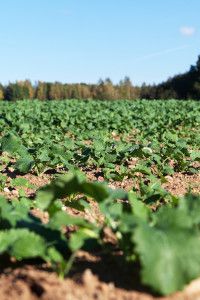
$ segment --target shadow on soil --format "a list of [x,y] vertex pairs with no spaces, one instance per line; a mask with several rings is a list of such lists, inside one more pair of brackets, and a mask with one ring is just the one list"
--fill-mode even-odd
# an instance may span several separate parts
[[92,273],[98,277],[101,282],[108,283],[114,283],[115,287],[129,291],[134,291],[132,290],[149,293],[155,296],[149,289],[141,284],[139,273],[140,266],[135,264],[130,264],[126,263],[121,255],[99,255],[101,256],[96,256],[96,260],[92,261],[86,260],[88,259],[80,258],[75,262],[74,266],[68,275],[68,276],[72,278],[77,282],[83,283],[83,274],[86,269],[90,269]]

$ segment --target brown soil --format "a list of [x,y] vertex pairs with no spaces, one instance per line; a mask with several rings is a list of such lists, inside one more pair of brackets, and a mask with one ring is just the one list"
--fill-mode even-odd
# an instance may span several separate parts
[[[163,184],[163,187],[170,192],[175,195],[180,196],[184,195],[189,189],[194,193],[200,193],[200,173],[192,175],[185,174],[181,173],[176,173],[172,176],[166,176],[167,183]],[[25,178],[33,185],[38,189],[39,188],[51,182],[55,175],[50,173],[48,174],[43,174],[39,176],[32,174],[21,175],[17,175],[12,168],[7,172],[2,173],[8,176],[8,182],[4,192],[0,192],[0,194],[4,194],[8,198],[16,197],[18,194],[18,189],[9,189],[9,182],[12,178],[16,178],[21,177]],[[123,181],[115,181],[111,180],[107,183],[112,189],[120,188],[124,189],[128,191],[132,189],[133,187],[137,187],[135,182],[132,178],[128,178],[124,177]],[[87,175],[88,180],[93,181],[98,181],[103,182],[105,180],[101,171],[101,169],[86,169],[82,171]],[[27,188],[23,188],[27,196],[31,196],[33,197],[35,193],[34,189]],[[130,169],[135,165],[136,161],[130,161]],[[59,173],[53,172],[57,175]],[[135,174],[139,176],[141,174]]]
[[[200,173],[196,174],[191,174],[193,175],[180,173],[176,172],[173,176],[166,176],[167,183],[163,184],[163,188],[164,188],[168,191],[174,195],[178,196],[182,196],[188,192],[189,191],[199,195],[200,191]],[[126,178],[126,177],[121,181],[115,181],[111,180],[107,183],[112,189],[120,188],[124,189],[128,191],[132,189],[133,187],[138,188],[137,182],[132,178]],[[86,174],[88,179],[93,181],[96,180],[101,182],[105,180],[101,172],[101,170],[86,170]],[[134,166],[136,162],[134,161],[132,162],[133,166]],[[140,174],[135,174],[140,177],[142,175]]]
[[7,176],[7,180],[6,185],[3,191],[0,192],[0,195],[3,195],[10,199],[18,196],[19,188],[11,188],[10,185],[11,180],[17,178],[23,178],[27,179],[29,183],[35,187],[36,188],[29,188],[23,187],[20,189],[23,189],[27,196],[28,197],[33,197],[35,194],[35,190],[49,183],[50,183],[53,178],[53,175],[49,174],[43,174],[39,176],[35,175],[30,173],[25,175],[21,175],[17,174],[13,168],[9,168],[0,173]]
[[193,192],[194,193],[199,194],[200,192],[200,174],[190,175],[180,173],[176,173],[172,176],[174,177],[169,176],[165,176],[168,181],[167,183],[162,186],[173,194],[173,195],[182,196],[189,190]]
[[[64,280],[59,279],[56,275],[42,268],[38,268],[31,266],[26,266],[23,268],[18,268],[14,270],[5,270],[5,272],[0,275],[0,299],[3,300],[56,300],[117,300],[171,300],[200,300],[200,279],[193,282],[182,292],[177,293],[171,296],[162,298],[151,295],[143,291],[133,290],[129,290],[121,287],[117,287],[112,281],[108,282],[103,281],[92,271],[88,268],[81,274],[75,276]],[[119,273],[115,275],[121,278]],[[111,271],[115,273],[115,269]]]

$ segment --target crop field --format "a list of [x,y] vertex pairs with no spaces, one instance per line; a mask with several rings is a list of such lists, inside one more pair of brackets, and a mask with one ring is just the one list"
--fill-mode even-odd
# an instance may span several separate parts
[[31,299],[67,299],[71,300],[84,299],[142,299],[200,299],[200,293],[191,284],[200,277],[200,103],[196,101],[157,100],[153,101],[142,100],[134,101],[85,101],[81,100],[47,101],[28,101],[13,102],[1,101],[0,106],[0,247],[1,262],[0,285],[0,299]]

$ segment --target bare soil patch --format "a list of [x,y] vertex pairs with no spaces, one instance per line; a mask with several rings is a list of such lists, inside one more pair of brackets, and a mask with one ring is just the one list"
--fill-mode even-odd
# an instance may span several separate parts
[[163,185],[164,188],[173,194],[178,196],[182,196],[190,190],[192,192],[196,194],[199,194],[200,192],[200,173],[198,174],[191,175],[179,173],[176,173],[172,176],[168,176],[165,178],[169,181],[167,183]]
[[[116,286],[114,282],[107,282],[99,278],[99,276],[95,273],[94,266],[95,262],[93,262],[93,268],[86,268],[82,273],[74,275],[64,280],[59,279],[56,274],[50,272],[44,268],[38,268],[31,266],[25,266],[22,268],[16,268],[15,270],[7,269],[0,276],[0,299],[3,300],[56,300],[112,300],[160,300],[200,300],[200,280],[197,280],[191,283],[183,292],[179,292],[169,297],[160,297],[154,296],[144,291],[139,291],[135,289],[130,290],[126,288]],[[123,279],[116,269],[110,269],[114,276],[123,281]],[[108,271],[109,266],[107,266]]]

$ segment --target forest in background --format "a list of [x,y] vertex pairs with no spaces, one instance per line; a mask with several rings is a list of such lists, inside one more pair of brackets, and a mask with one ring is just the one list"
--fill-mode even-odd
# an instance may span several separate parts
[[200,55],[195,66],[191,66],[189,71],[183,74],[177,75],[160,84],[152,85],[142,84],[142,86],[134,86],[128,76],[126,77],[117,84],[112,83],[111,79],[99,80],[98,84],[87,84],[85,83],[71,84],[56,82],[52,83],[39,81],[34,84],[29,80],[19,81],[5,85],[0,84],[0,100],[6,100],[10,101],[28,99],[50,100],[75,99],[97,99],[101,100],[140,99],[189,99],[200,100]]

